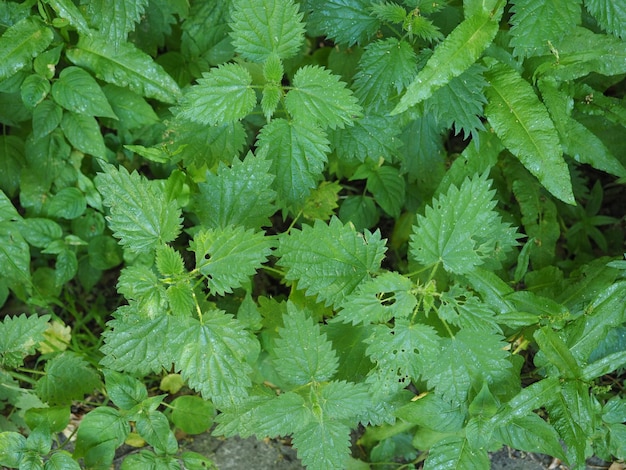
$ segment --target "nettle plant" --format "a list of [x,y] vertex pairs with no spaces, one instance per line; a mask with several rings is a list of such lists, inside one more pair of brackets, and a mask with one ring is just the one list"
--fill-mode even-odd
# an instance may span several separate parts
[[[548,453],[579,469],[594,454],[607,460],[626,458],[626,406],[621,373],[626,362],[626,265],[619,260],[624,244],[626,5],[610,0],[469,0],[465,1],[239,0],[214,2],[162,0],[78,2],[51,0],[0,4],[0,117],[4,131],[0,139],[0,295],[5,306],[0,331],[0,464],[12,468],[108,468],[123,442],[150,445],[125,459],[122,468],[205,468],[212,464],[199,454],[181,452],[173,430],[196,433],[210,429],[217,408],[215,435],[290,436],[302,462],[310,469],[382,467],[489,469],[488,452],[506,445],[526,451]],[[57,435],[69,426],[71,405],[85,408],[70,445]]]

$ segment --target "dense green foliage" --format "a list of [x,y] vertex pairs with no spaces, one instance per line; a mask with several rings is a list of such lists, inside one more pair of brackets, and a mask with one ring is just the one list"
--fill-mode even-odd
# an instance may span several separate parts
[[[107,469],[123,442],[147,447],[125,459],[122,468],[208,468],[209,459],[180,449],[174,431],[195,434],[213,427],[216,435],[290,436],[301,460],[310,469],[374,468],[489,469],[488,452],[504,446],[556,456],[576,470],[593,454],[609,461],[626,458],[626,402],[623,371],[626,364],[626,264],[624,260],[626,179],[626,3],[612,0],[238,0],[210,1],[162,0],[30,0],[0,2],[0,306],[0,466],[23,469]],[[77,426],[70,446],[59,433]]]

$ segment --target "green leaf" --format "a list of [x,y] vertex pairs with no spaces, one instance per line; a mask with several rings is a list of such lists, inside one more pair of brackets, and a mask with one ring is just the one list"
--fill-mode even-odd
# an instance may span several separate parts
[[626,366],[626,351],[621,351],[615,353],[609,354],[596,361],[585,366],[582,371],[582,378],[587,381],[589,381],[610,373],[617,369],[622,368]]
[[161,275],[167,277],[172,277],[185,273],[184,263],[181,254],[169,245],[163,245],[158,247],[157,246],[155,263],[158,270]]
[[148,0],[97,0],[88,2],[86,9],[86,14],[90,24],[99,30],[103,39],[110,43],[117,49],[127,38],[128,32],[135,30],[135,24],[140,21],[148,4]]
[[273,399],[266,401],[256,408],[253,413],[253,426],[258,437],[275,437],[288,435],[298,431],[311,421],[312,413],[302,396],[294,392],[286,392]]
[[0,188],[10,197],[15,196],[20,185],[20,173],[25,163],[25,155],[24,141],[20,138],[14,135],[2,135],[0,139]]
[[454,469],[481,470],[490,468],[490,461],[486,450],[482,449],[473,449],[469,444],[467,439],[459,437],[450,437],[442,440],[436,444],[429,450],[427,458],[424,465],[424,470],[434,470],[446,468]]
[[494,433],[497,439],[510,447],[532,453],[538,453],[547,454],[558,458],[564,460],[566,459],[562,449],[558,434],[552,426],[535,414],[532,413],[525,416],[515,418],[503,425],[496,427]]
[[534,332],[534,337],[542,353],[545,354],[547,360],[559,370],[560,376],[570,379],[576,379],[581,377],[582,372],[575,358],[565,343],[548,325]]
[[110,209],[109,224],[116,237],[120,239],[120,243],[132,252],[138,253],[147,252],[162,244],[168,243],[177,237],[181,226],[180,209],[175,201],[167,201],[165,193],[157,183],[149,181],[135,172],[129,174],[125,168],[121,167],[117,169],[110,165],[102,163],[104,171],[96,176],[95,181],[97,189],[103,196],[104,202]]
[[545,79],[538,82],[539,87],[545,104],[552,118],[561,139],[561,143],[564,152],[574,158],[577,162],[589,164],[595,168],[620,177],[626,176],[626,169],[622,163],[614,157],[601,140],[587,128],[579,122],[570,116],[574,105],[574,100],[563,91],[559,89],[552,80]]
[[303,225],[302,230],[294,230],[287,236],[281,238],[279,252],[281,258],[278,264],[288,268],[285,279],[298,282],[298,287],[306,290],[307,294],[316,296],[327,305],[340,303],[363,282],[369,279],[370,275],[378,271],[385,252],[385,245],[378,231],[373,234],[367,231],[363,234],[357,233],[351,224],[344,225],[334,216],[327,225],[317,219],[312,227]]
[[26,447],[26,438],[22,435],[16,432],[11,432],[8,431],[0,433],[0,465],[5,465],[12,468],[18,468],[23,456],[27,450]]
[[228,63],[212,69],[208,73],[204,73],[202,78],[198,80],[198,84],[192,87],[184,97],[176,117],[197,122],[201,124],[216,125],[241,120],[251,112],[257,103],[255,92],[251,86],[252,78],[249,72],[241,65],[234,63]]
[[443,433],[450,433],[458,431],[462,429],[466,416],[466,410],[451,402],[443,400],[438,394],[429,393],[421,397],[404,405],[397,410],[395,414],[407,422],[431,429]]
[[539,269],[553,263],[556,253],[556,245],[561,233],[557,218],[557,208],[552,199],[546,197],[537,181],[529,177],[525,178],[517,173],[518,179],[513,182],[512,189],[522,214],[522,222],[525,232],[533,241],[530,250],[530,259],[534,268]]
[[55,265],[55,281],[56,285],[63,285],[75,277],[78,270],[78,260],[76,254],[71,248],[64,249],[57,255],[57,259]]
[[174,80],[158,65],[147,55],[128,42],[121,43],[117,49],[112,44],[93,35],[93,37],[80,37],[77,47],[67,51],[66,56],[74,64],[90,70],[100,79],[121,87],[127,87],[133,92],[149,98],[154,98],[166,103],[175,103],[180,95],[180,89]]
[[46,79],[36,74],[32,74],[25,78],[20,87],[20,95],[25,106],[29,109],[33,109],[46,98],[51,89],[50,82]]
[[460,75],[451,79],[446,85],[436,90],[425,103],[426,112],[434,113],[438,121],[447,127],[455,126],[456,135],[462,131],[465,139],[471,134],[474,139],[478,139],[478,131],[486,129],[478,117],[483,115],[483,106],[486,101],[483,90],[488,85],[483,76],[484,67],[474,64]]
[[190,279],[184,279],[184,278],[168,286],[166,290],[166,296],[173,315],[180,316],[186,316],[191,314],[196,305],[194,298],[194,294]]
[[602,421],[611,424],[615,424],[622,423],[626,421],[626,399],[618,396],[614,396],[605,403],[602,410]]
[[414,49],[408,42],[394,38],[389,38],[373,42],[366,46],[364,52],[359,61],[358,70],[354,77],[354,86],[355,94],[362,104],[377,109],[384,105],[389,98],[397,96],[409,85],[415,76],[417,59]]
[[473,387],[478,387],[482,383],[495,384],[500,380],[504,380],[512,368],[508,352],[504,350],[506,344],[502,336],[494,333],[488,334],[480,332],[480,341],[476,341],[478,333],[467,329],[462,329],[452,338],[444,338],[440,340],[440,353],[435,355],[422,373],[423,377],[427,379],[430,386],[445,399],[453,402],[462,403],[467,400],[468,394]]
[[270,224],[269,217],[277,211],[273,203],[277,193],[271,188],[274,177],[269,171],[271,166],[271,161],[259,156],[255,157],[250,152],[244,160],[234,159],[231,168],[222,165],[218,168],[217,173],[207,172],[205,182],[198,184],[198,192],[194,199],[194,211],[204,226],[212,228],[224,228],[230,225],[240,226],[256,229]]
[[493,441],[493,435],[494,427],[490,419],[496,412],[498,408],[499,402],[490,391],[487,383],[483,383],[482,387],[478,393],[472,400],[468,407],[469,417],[466,427],[466,438],[470,446],[475,449],[488,448]]
[[279,56],[275,54],[271,54],[267,59],[263,65],[263,75],[265,79],[268,84],[272,84],[278,86],[279,88],[284,75],[284,67],[282,62]]
[[163,366],[171,367],[172,359],[167,359],[163,346],[168,340],[168,333],[170,329],[171,317],[163,314],[150,318],[139,314],[132,305],[118,308],[114,314],[114,318],[107,323],[108,329],[103,333],[104,343],[100,350],[104,355],[100,362],[102,366],[142,376],[154,372],[159,372]]
[[129,375],[124,374],[111,370],[104,370],[103,372],[107,393],[112,402],[121,409],[129,411],[148,398],[148,393],[145,385],[137,379]]
[[314,382],[325,382],[332,378],[338,367],[338,361],[331,342],[327,339],[325,334],[320,333],[320,327],[303,311],[299,309],[292,303],[288,301],[287,308],[287,314],[283,315],[283,321],[284,327],[279,329],[279,335],[272,350],[273,359],[278,373],[285,382],[293,386],[299,386]]
[[68,425],[70,418],[70,407],[66,406],[56,406],[58,407],[35,408],[27,409],[24,415],[25,420],[31,430],[40,426],[44,427],[51,432],[62,432]]
[[612,424],[607,426],[610,432],[609,439],[609,448],[612,455],[619,459],[623,459],[626,454],[626,425],[622,424]]
[[602,34],[596,34],[586,28],[578,27],[572,29],[568,35],[563,38],[558,47],[558,61],[552,54],[538,58],[534,77],[552,77],[559,81],[568,81],[594,73],[610,76],[626,73],[626,52],[623,46],[623,41],[615,37]]
[[548,377],[532,384],[522,390],[505,405],[491,420],[503,426],[512,421],[528,415],[534,410],[543,406],[551,400],[554,395],[558,393],[561,387],[560,379],[557,377]]
[[298,456],[306,467],[311,470],[340,470],[344,469],[350,455],[350,427],[338,421],[328,420],[322,421],[313,421],[309,423],[302,429],[293,435],[293,443],[298,451]]
[[111,123],[114,126],[119,126],[125,129],[134,129],[153,124],[157,122],[159,118],[152,108],[144,98],[126,88],[119,87],[115,85],[109,84],[101,88],[105,95],[119,121]]
[[61,450],[63,451],[58,451],[50,455],[50,458],[46,462],[44,466],[44,470],[81,470],[80,465],[73,458],[69,452]]
[[368,391],[367,385],[361,383],[359,384],[343,381],[332,381],[323,385],[319,394],[319,401],[323,417],[327,419],[340,420],[354,420],[356,416],[361,416],[371,404],[371,400]]
[[357,230],[361,231],[375,226],[379,219],[379,213],[375,203],[372,197],[359,195],[348,195],[343,201],[340,207],[338,216],[343,223],[352,223]]
[[48,135],[61,124],[63,113],[63,109],[51,100],[44,100],[36,106],[33,112],[32,122],[33,124],[33,134],[36,139],[40,139]]
[[620,281],[612,284],[602,290],[584,310],[588,313],[577,319],[575,323],[571,325],[570,334],[568,345],[573,354],[580,362],[587,361],[590,354],[611,329],[619,326],[626,322],[626,282]]
[[320,127],[315,124],[303,121],[297,123],[283,119],[274,119],[267,125],[263,127],[259,135],[257,156],[271,161],[271,172],[276,175],[274,185],[280,201],[284,208],[298,207],[302,204],[321,177],[329,150],[329,143],[325,133]]
[[[220,412],[216,417],[217,426],[214,431],[214,435],[222,435],[228,437],[238,435],[244,439],[262,431],[273,435],[275,429],[278,436],[283,433],[283,429],[293,428],[293,421],[290,421],[291,426],[285,426],[285,416],[280,417],[273,413],[275,409],[273,405],[266,409],[264,405],[279,400],[304,422],[308,419],[307,413],[300,414],[299,412],[307,409],[302,406],[304,402],[302,397],[294,392],[288,392],[276,397],[276,393],[266,387],[262,388],[256,387],[251,395],[244,401],[234,403],[224,407],[220,407]],[[263,418],[261,424],[257,418],[261,414]],[[263,426],[267,423],[267,429]],[[270,413],[261,412],[266,410]],[[279,398],[284,395],[283,399]]]
[[25,357],[33,353],[39,342],[44,339],[44,333],[48,327],[49,315],[38,316],[32,315],[28,317],[24,314],[17,316],[6,316],[0,324],[0,366],[13,368],[18,367],[22,364]]
[[[123,295],[128,300],[137,302],[133,306],[139,312],[151,318],[161,315],[166,311],[166,297],[164,285],[160,282],[155,273],[150,267],[138,264],[127,266],[122,270],[118,280],[117,288],[119,293]],[[96,247],[107,245],[100,240],[96,239],[94,250],[94,258],[98,255],[102,256],[104,254]],[[95,260],[90,263],[99,269],[103,269],[106,265],[100,261],[96,263]]]
[[449,34],[444,41],[437,46],[433,54],[423,68],[408,87],[406,93],[401,99],[399,104],[393,109],[392,114],[398,114],[430,97],[434,91],[449,83],[451,79],[460,75],[476,62],[487,47],[493,40],[498,30],[498,25],[500,14],[495,15],[490,12],[481,11],[466,19]]
[[88,259],[91,266],[99,270],[105,270],[113,268],[119,265],[123,262],[123,255],[122,250],[115,239],[114,239],[109,235],[96,235],[89,239],[88,248]]
[[424,265],[430,265],[441,262],[446,270],[459,274],[470,272],[476,267],[486,263],[498,263],[504,254],[517,244],[515,231],[508,224],[502,223],[500,215],[494,209],[496,202],[493,198],[495,192],[491,188],[486,174],[465,180],[459,189],[452,185],[447,193],[433,200],[433,205],[427,207],[424,216],[418,215],[409,246],[411,256]]
[[375,4],[371,7],[373,13],[382,21],[394,23],[402,23],[405,19],[407,15],[405,8],[397,4],[390,2],[383,3]]
[[303,14],[298,11],[298,7],[292,0],[256,0],[252,2],[245,0],[234,0],[230,24],[232,31],[233,45],[238,53],[253,62],[264,62],[270,55],[275,55],[282,59],[288,59],[296,55],[300,50],[304,41],[304,23],[302,22]]
[[122,416],[118,410],[105,406],[100,406],[85,415],[82,420],[77,433],[76,446],[74,457],[79,458],[83,457],[86,466],[108,467],[112,463],[115,456],[115,450],[123,443],[130,432],[130,426],[127,420]]
[[585,460],[592,455],[588,445],[588,440],[596,428],[596,412],[601,410],[594,409],[596,401],[589,392],[587,384],[577,381],[565,381],[558,392],[552,394],[545,406],[552,426],[557,430],[560,438],[566,446],[566,452],[568,463],[575,468],[580,465],[584,465]]
[[42,77],[50,80],[55,76],[56,68],[60,60],[60,55],[65,45],[60,44],[41,53],[33,60],[33,68],[36,73]]
[[169,163],[171,156],[163,147],[147,147],[139,145],[124,145],[124,148],[131,151],[144,158],[153,162],[160,163]]
[[178,444],[169,424],[167,417],[161,412],[152,410],[147,410],[137,415],[135,424],[138,434],[159,453],[164,454],[175,454],[178,449]]
[[252,229],[247,230],[241,226],[229,226],[224,228],[212,229],[205,229],[198,232],[190,244],[190,249],[195,252],[196,268],[206,277],[210,293],[223,295],[243,285],[267,259],[270,254],[273,243],[263,232],[256,232]]
[[355,119],[361,116],[362,111],[351,91],[344,82],[340,82],[340,77],[319,66],[304,66],[297,71],[292,80],[292,86],[287,94],[285,101],[286,108],[295,120],[307,121],[312,120],[316,122],[323,128],[330,127],[331,129],[342,128],[346,125],[351,125]]
[[90,36],[92,33],[86,21],[78,7],[70,0],[46,0],[46,3],[50,5],[55,11],[59,17],[59,18],[67,20],[81,35]]
[[47,209],[49,215],[55,217],[69,219],[74,219],[82,215],[86,209],[86,198],[82,191],[75,187],[66,187],[58,191],[50,200]]
[[56,240],[60,239],[63,235],[63,229],[59,224],[49,219],[32,217],[19,221],[20,231],[28,243],[39,248],[47,248],[49,244]]
[[371,336],[365,341],[368,345],[366,352],[372,361],[376,363],[376,368],[371,371],[368,382],[373,384],[374,395],[382,392],[382,396],[389,396],[405,387],[414,380],[418,379],[431,360],[438,357],[440,351],[439,338],[432,327],[417,323],[412,325],[407,318],[395,318],[393,329],[383,324],[375,326]]
[[372,363],[367,356],[365,352],[367,346],[364,341],[368,338],[371,332],[369,326],[346,324],[333,322],[323,326],[323,331],[333,343],[333,347],[336,352],[339,363],[339,367],[334,377],[337,380],[346,380],[356,382],[362,382],[372,367]]
[[201,397],[187,395],[181,396],[173,400],[170,404],[172,411],[171,417],[173,424],[186,433],[191,434],[199,434],[205,432],[211,427],[215,413],[215,409],[211,402],[202,399]]
[[15,284],[27,286],[31,285],[30,260],[30,251],[27,243],[22,236],[17,226],[10,222],[2,222],[0,225],[0,262],[2,277],[11,284]]
[[94,117],[78,114],[71,112],[65,112],[61,121],[61,128],[67,139],[75,148],[85,153],[93,155],[101,158],[105,158],[107,152],[101,130],[100,126]]
[[611,0],[585,0],[585,7],[596,20],[600,26],[608,32],[617,36],[623,39],[626,37],[626,5],[619,2],[615,2]]
[[368,14],[372,3],[367,0],[312,0],[307,2],[309,13],[307,23],[316,32],[333,40],[337,44],[350,47],[356,43],[364,43],[379,30],[380,22],[375,16]]
[[504,144],[541,183],[554,196],[569,204],[575,203],[568,169],[563,157],[557,132],[544,105],[540,102],[530,84],[523,79],[515,70],[502,63],[493,62],[485,75],[491,86],[485,90],[488,102],[485,108],[485,114],[495,132]]
[[342,304],[337,318],[346,323],[350,322],[354,325],[359,324],[382,323],[388,322],[393,318],[399,319],[409,317],[417,305],[417,299],[413,292],[413,283],[407,278],[395,272],[385,272],[379,276],[360,285]]
[[171,123],[171,131],[173,135],[173,141],[166,147],[173,153],[178,153],[187,166],[194,167],[201,167],[206,164],[208,168],[214,167],[219,161],[230,162],[233,157],[240,154],[246,140],[246,133],[241,122],[237,121],[217,126],[206,126],[193,121],[177,119]]
[[117,118],[100,86],[86,71],[79,67],[71,66],[62,70],[58,79],[53,84],[51,90],[52,96],[57,103],[64,108],[75,113],[90,116],[98,116],[109,117],[117,120]]
[[47,48],[53,40],[53,32],[39,19],[33,16],[31,16],[18,22],[6,30],[0,38],[0,83],[12,76],[20,70],[30,65],[32,58],[36,56]]
[[0,190],[0,222],[9,221],[17,221],[21,224],[22,219],[17,210],[10,200],[2,190]]
[[405,200],[405,181],[397,168],[385,165],[381,165],[368,172],[366,188],[373,196],[378,205],[388,214],[396,220],[399,216]]
[[396,160],[399,148],[403,145],[399,137],[401,132],[399,123],[395,118],[378,114],[369,114],[354,121],[352,126],[343,129],[331,130],[328,135],[338,157],[342,160],[357,160],[361,162],[368,160],[378,163],[381,157],[388,161]]
[[442,293],[440,298],[441,304],[437,310],[438,316],[444,321],[462,328],[466,328],[476,332],[495,333],[501,333],[501,330],[497,323],[497,318],[494,311],[489,304],[484,303],[471,293],[462,289],[453,286],[449,291]]
[[258,342],[235,318],[219,310],[203,311],[202,322],[187,317],[168,332],[169,349],[172,349],[176,367],[189,386],[200,392],[205,399],[211,399],[218,408],[240,401],[247,396],[247,388],[251,385],[250,374],[253,370],[246,360],[258,353]]
[[283,90],[281,86],[273,83],[266,83],[263,88],[262,95],[261,104],[264,115],[269,123],[280,102],[284,95]]
[[180,456],[182,460],[184,467],[189,470],[204,470],[213,466],[213,461],[197,452],[187,452],[182,452]]
[[546,319],[552,323],[558,324],[559,320],[569,317],[570,313],[567,307],[550,298],[536,294],[530,291],[516,291],[506,295],[506,299],[513,308],[514,311],[529,313],[535,315],[537,320],[542,319]]
[[[181,50],[186,57],[201,57],[213,65],[228,61],[232,58],[234,51],[228,34],[230,30],[229,22],[232,2],[191,3],[188,15],[182,25]],[[207,23],[213,26],[210,28],[206,28]]]
[[80,400],[84,398],[84,395],[91,393],[99,386],[100,382],[98,373],[82,358],[76,354],[67,351],[60,354],[47,362],[45,368],[45,375],[37,381],[36,388],[37,393],[43,401],[52,404],[57,404],[68,405],[74,400]]
[[510,45],[514,48],[513,52],[515,56],[526,57],[541,55],[550,53],[549,44],[558,44],[566,33],[581,22],[581,0],[515,0],[511,11],[513,15],[511,21],[511,38]]

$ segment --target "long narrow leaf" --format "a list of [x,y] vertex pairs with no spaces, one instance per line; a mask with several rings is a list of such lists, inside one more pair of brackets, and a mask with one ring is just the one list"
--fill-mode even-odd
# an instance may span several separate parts
[[409,86],[406,93],[390,114],[398,114],[430,97],[434,91],[447,84],[451,79],[460,75],[478,60],[486,48],[493,40],[498,30],[499,15],[493,15],[489,12],[482,11],[464,20],[437,48],[425,66]]
[[91,70],[98,78],[121,87],[128,87],[130,90],[149,98],[154,98],[166,103],[174,103],[180,95],[180,89],[176,83],[152,58],[129,42],[121,43],[117,49],[111,44],[100,38],[94,36],[90,38],[80,38],[77,47],[67,51],[67,57],[74,64]]
[[496,61],[489,61],[490,67],[485,76],[491,86],[485,90],[488,102],[485,108],[485,115],[504,144],[541,183],[549,191],[556,197],[569,204],[575,204],[569,172],[563,157],[558,135],[554,125],[544,105],[540,102],[530,84],[526,81],[512,68]]
[[549,362],[556,366],[562,376],[566,378],[579,378],[581,375],[580,367],[575,358],[563,340],[547,325],[535,332],[534,337],[538,344],[541,350],[545,355]]

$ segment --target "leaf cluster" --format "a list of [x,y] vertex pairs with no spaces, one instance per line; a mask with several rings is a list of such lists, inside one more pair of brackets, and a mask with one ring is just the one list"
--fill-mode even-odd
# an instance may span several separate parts
[[[233,0],[225,2],[162,0],[46,1],[36,3],[9,1],[0,4],[0,306],[0,410],[0,465],[12,468],[105,468],[124,442],[146,447],[126,459],[121,468],[207,468],[208,458],[180,451],[174,429],[193,434],[209,430],[217,411],[215,435],[268,437],[290,436],[303,464],[312,469],[383,467],[396,460],[426,468],[489,468],[489,452],[504,446],[552,455],[579,469],[592,454],[609,461],[626,458],[626,405],[622,396],[625,354],[626,296],[624,237],[626,7],[609,0],[467,0],[463,2],[338,0]],[[82,418],[72,454],[55,437],[69,426],[71,404],[94,405]],[[351,452],[351,437],[357,428],[360,454]]]

